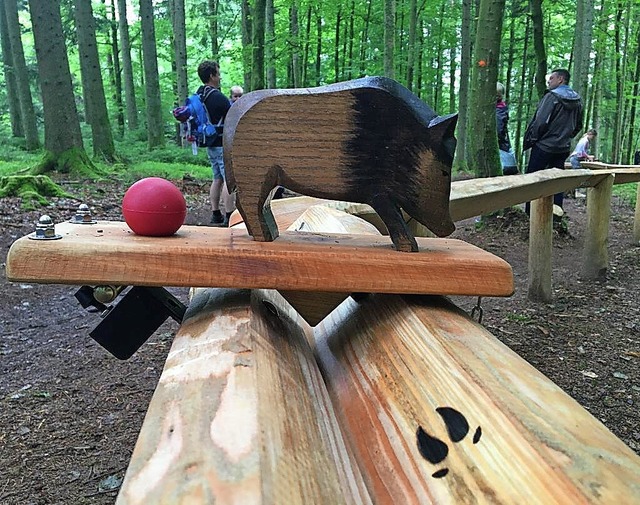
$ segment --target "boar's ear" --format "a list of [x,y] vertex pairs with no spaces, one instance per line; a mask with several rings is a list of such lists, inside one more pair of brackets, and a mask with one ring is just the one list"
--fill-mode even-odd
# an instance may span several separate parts
[[457,113],[444,116],[438,116],[432,119],[429,124],[429,137],[433,145],[441,145],[446,153],[453,159],[456,147],[456,140],[454,136],[454,132],[456,127],[458,117]]

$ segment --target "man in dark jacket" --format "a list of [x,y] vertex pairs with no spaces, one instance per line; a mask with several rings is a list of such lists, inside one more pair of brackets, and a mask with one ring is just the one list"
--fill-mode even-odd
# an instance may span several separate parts
[[[581,98],[573,89],[568,86],[570,75],[566,69],[556,69],[550,75],[547,81],[548,89],[539,103],[535,114],[529,125],[525,134],[523,146],[524,150],[531,148],[530,158],[526,173],[530,173],[549,168],[564,168],[564,164],[571,151],[571,139],[577,135],[582,128],[583,116],[583,107]],[[554,195],[554,204],[562,208],[563,200],[563,193]],[[529,203],[525,208],[529,213]]]

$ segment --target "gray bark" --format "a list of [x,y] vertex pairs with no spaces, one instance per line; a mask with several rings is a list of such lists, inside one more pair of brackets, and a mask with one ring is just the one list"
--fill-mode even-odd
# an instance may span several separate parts
[[126,15],[126,0],[118,0],[118,20],[121,51],[122,67],[124,84],[126,113],[128,129],[133,130],[138,129],[138,113],[133,76],[133,70],[131,56],[131,46],[128,27],[128,23]]

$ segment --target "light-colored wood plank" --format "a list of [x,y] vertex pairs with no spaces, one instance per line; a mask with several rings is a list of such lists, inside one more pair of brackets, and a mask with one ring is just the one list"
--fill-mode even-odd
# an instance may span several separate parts
[[[347,300],[315,329],[318,358],[346,438],[351,442],[374,502],[405,505],[435,503],[442,504],[493,503],[538,505],[635,504],[640,496],[640,458],[557,386],[458,309],[438,297],[374,295],[359,303]],[[448,453],[442,461],[433,463],[419,453],[417,435],[419,427],[448,446]],[[462,440],[454,442],[436,408],[450,407],[464,415],[470,430]],[[479,426],[482,434],[476,444],[472,441]],[[448,469],[447,475],[437,478],[434,473]]]
[[552,243],[553,225],[552,221],[553,211],[553,195],[531,201],[528,267],[529,276],[528,283],[528,298],[535,301],[551,302],[552,298]]
[[572,170],[548,169],[529,174],[515,175],[513,176],[471,179],[452,183],[450,209],[453,221],[457,221],[476,216],[487,214],[497,210],[557,193],[569,190],[579,186],[591,176],[591,170]]
[[178,504],[284,504],[371,503],[357,464],[351,460],[326,389],[306,339],[309,328],[276,293],[210,289],[200,291],[190,305],[185,319],[174,341],[150,405],[117,501],[119,505]]
[[460,240],[423,238],[418,241],[421,249],[420,253],[402,253],[394,250],[388,237],[357,235],[286,232],[273,243],[254,242],[243,229],[183,226],[176,236],[159,238],[138,236],[131,233],[125,223],[100,222],[95,225],[59,224],[55,230],[64,237],[55,241],[34,241],[24,237],[13,244],[8,254],[6,271],[8,280],[46,283],[210,287],[270,288],[289,290],[347,292],[399,292],[499,296],[508,296],[514,291],[511,267],[504,260]]
[[583,276],[588,279],[605,279],[608,266],[608,240],[612,191],[614,181],[617,176],[609,174],[606,179],[595,187],[587,189],[587,221],[584,246],[583,269]]

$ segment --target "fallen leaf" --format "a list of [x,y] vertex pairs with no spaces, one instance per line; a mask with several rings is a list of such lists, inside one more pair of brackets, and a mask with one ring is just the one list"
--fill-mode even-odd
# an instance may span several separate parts
[[636,351],[628,351],[624,353],[628,356],[637,357],[635,358],[640,358],[640,352]]

